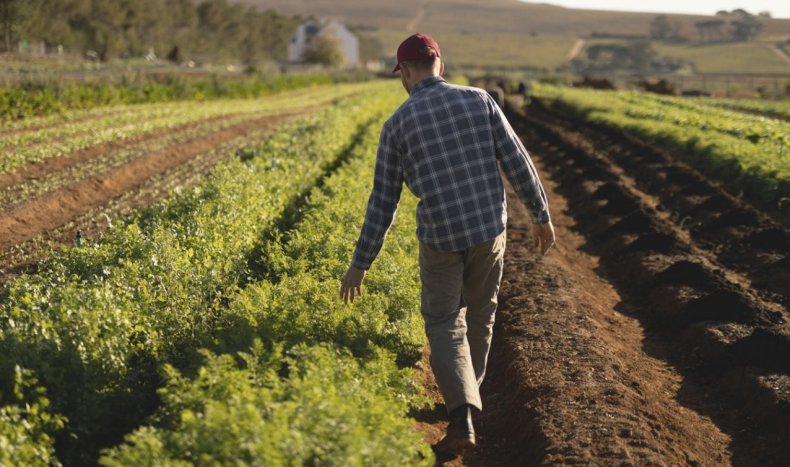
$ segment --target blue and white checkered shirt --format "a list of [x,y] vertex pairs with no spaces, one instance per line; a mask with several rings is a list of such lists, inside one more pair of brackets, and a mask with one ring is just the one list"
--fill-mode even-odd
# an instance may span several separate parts
[[352,261],[354,267],[367,270],[378,254],[393,220],[404,182],[419,200],[417,208],[417,235],[419,240],[440,251],[458,251],[494,238],[505,229],[507,218],[505,191],[498,167],[498,162],[520,198],[533,213],[535,223],[547,223],[550,219],[547,200],[537,172],[526,150],[493,98],[482,89],[448,84],[443,78],[437,76],[420,81],[412,90],[409,97],[383,126],[378,147],[373,188],[368,204],[365,219]]

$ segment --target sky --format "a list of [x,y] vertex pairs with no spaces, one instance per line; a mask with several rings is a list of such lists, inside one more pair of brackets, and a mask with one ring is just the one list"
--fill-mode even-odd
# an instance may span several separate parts
[[[751,0],[735,3],[728,0],[662,0],[658,2],[641,2],[630,0],[545,0],[541,3],[547,3],[572,8],[611,10],[653,12],[660,13],[677,13],[713,15],[716,11],[742,8],[754,14],[765,10],[770,11],[773,17],[780,18],[790,18],[790,0]],[[528,0],[535,3],[541,0]]]

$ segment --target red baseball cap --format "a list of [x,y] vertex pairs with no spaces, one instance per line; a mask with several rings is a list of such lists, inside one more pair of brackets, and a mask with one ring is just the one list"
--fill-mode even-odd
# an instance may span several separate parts
[[442,56],[438,44],[434,39],[427,35],[418,33],[409,37],[401,43],[397,51],[397,64],[392,73],[397,72],[400,68],[401,63],[405,61],[418,60],[428,60]]

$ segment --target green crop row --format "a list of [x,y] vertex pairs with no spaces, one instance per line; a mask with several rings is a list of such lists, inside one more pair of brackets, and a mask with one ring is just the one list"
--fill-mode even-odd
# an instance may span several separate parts
[[[347,267],[363,218],[372,178],[379,120],[366,134],[345,165],[312,192],[296,227],[267,241],[254,263],[266,279],[250,284],[232,300],[215,331],[212,352],[205,352],[205,364],[192,377],[168,367],[166,385],[160,392],[164,402],[150,424],[128,435],[124,444],[106,452],[101,462],[107,466],[136,465],[433,465],[432,456],[405,414],[420,399],[411,377],[394,363],[411,366],[419,359],[424,340],[419,309],[419,285],[414,216],[399,215],[367,281],[364,295],[349,306],[338,298],[339,281]],[[404,195],[400,209],[412,213],[417,201],[412,195]],[[234,350],[249,348],[248,352],[237,354]]]
[[138,106],[130,115],[113,115],[97,120],[84,120],[58,128],[32,130],[5,138],[0,146],[0,173],[10,171],[26,164],[64,155],[95,145],[138,136],[152,131],[165,129],[187,124],[195,124],[210,118],[231,118],[236,115],[245,115],[250,117],[279,112],[285,107],[294,111],[311,106],[327,104],[334,100],[358,91],[361,86],[352,84],[317,88],[268,98],[230,101],[226,100],[206,103],[192,102],[145,105]]
[[74,84],[33,84],[16,88],[0,88],[0,121],[26,118],[79,109],[113,105],[164,102],[187,100],[204,100],[226,98],[255,98],[281,91],[322,84],[330,84],[334,79],[329,75],[321,73],[284,74],[265,79],[191,79],[175,76],[166,77],[158,82],[154,80],[145,80],[141,82]]
[[[54,255],[35,275],[24,276],[12,282],[0,308],[0,392],[4,404],[23,406],[13,397],[16,366],[30,372],[52,403],[48,411],[68,418],[64,429],[57,433],[58,455],[65,462],[73,464],[95,463],[97,449],[115,444],[155,409],[159,400],[155,392],[164,380],[159,370],[164,362],[186,369],[199,360],[198,349],[205,346],[226,313],[228,302],[256,275],[249,260],[266,233],[276,229],[284,213],[321,178],[325,170],[356,145],[365,125],[382,114],[381,102],[358,96],[277,132],[257,148],[218,165],[198,187],[178,193],[166,203],[144,210],[134,219],[110,229],[100,243]],[[35,426],[37,411],[27,411],[28,425]],[[379,85],[370,85],[368,93],[375,92]]]
[[[108,169],[117,167],[150,153],[176,147],[218,131],[237,125],[256,118],[273,115],[270,110],[257,114],[231,115],[218,121],[206,120],[197,122],[193,125],[180,131],[169,133],[118,149],[84,161],[61,170],[49,172],[38,178],[0,190],[0,207],[5,209],[64,187]],[[250,140],[244,134],[243,140]]]
[[790,120],[790,101],[786,100],[760,100],[738,99],[715,99],[700,98],[692,100],[704,105],[713,106],[735,111],[744,112],[776,118],[782,119],[786,121]]
[[790,124],[784,121],[730,110],[696,101],[690,101],[683,98],[640,93],[618,93],[617,97],[630,107],[626,114],[630,117],[668,122],[680,126],[693,126],[709,131],[713,131],[738,138],[748,139],[751,143],[774,147],[781,152],[789,141]]
[[47,142],[53,139],[65,139],[93,129],[100,129],[132,123],[144,116],[146,120],[180,114],[207,114],[244,113],[269,108],[278,108],[294,102],[306,103],[329,92],[339,92],[344,89],[354,89],[350,84],[344,86],[316,86],[283,92],[259,98],[243,99],[223,99],[204,102],[198,101],[170,102],[102,107],[85,110],[81,109],[72,109],[57,115],[31,118],[17,121],[5,122],[0,135],[4,136],[1,142],[2,146],[19,146]]
[[558,88],[544,85],[536,87],[536,95],[551,101],[554,108],[581,121],[633,135],[668,151],[719,181],[736,195],[743,195],[756,204],[778,213],[780,220],[790,223],[790,128],[790,124],[784,121],[730,111],[707,104],[701,104],[696,101],[634,93]]

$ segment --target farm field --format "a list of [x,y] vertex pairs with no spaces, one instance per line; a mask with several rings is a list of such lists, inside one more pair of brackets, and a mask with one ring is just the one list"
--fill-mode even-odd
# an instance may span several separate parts
[[[193,101],[104,108],[68,112],[63,115],[24,119],[3,126],[0,147],[3,168],[0,172],[0,254],[3,259],[2,274],[24,265],[28,255],[41,251],[42,235],[64,239],[54,230],[70,221],[68,244],[79,229],[88,237],[98,221],[105,226],[119,212],[144,205],[208,169],[221,158],[260,139],[272,126],[302,114],[313,112],[340,98],[360,91],[358,84],[297,90],[257,100],[224,100],[202,103]],[[102,217],[92,211],[106,209]]]
[[790,224],[790,162],[787,156],[790,139],[790,124],[784,119],[775,117],[788,113],[788,105],[779,103],[756,104],[753,100],[741,104],[737,101],[689,99],[629,92],[603,92],[587,90],[573,90],[545,87],[538,89],[538,94],[551,101],[553,107],[583,122],[617,132],[634,136],[674,153],[676,157],[715,178],[731,192],[774,213],[786,225]]
[[702,44],[678,45],[654,43],[653,48],[662,56],[677,58],[693,63],[695,71],[699,73],[719,73],[726,74],[738,70],[743,73],[787,75],[790,71],[790,60],[781,59],[770,47],[773,43],[765,42],[751,42],[739,44]]
[[[778,465],[790,455],[786,427],[790,419],[789,236],[780,207],[760,200],[772,193],[752,189],[754,181],[784,183],[787,121],[759,116],[761,104],[598,93],[541,86],[526,111],[511,97],[506,114],[539,168],[557,231],[557,244],[544,259],[535,256],[528,213],[508,185],[508,245],[490,365],[482,390],[485,410],[476,416],[479,448],[454,459],[437,458],[430,448],[446,427],[446,414],[429,368],[421,316],[414,197],[404,190],[396,220],[365,282],[365,296],[348,306],[336,297],[363,220],[381,125],[406,97],[398,81],[305,88],[262,98],[109,107],[21,120],[0,129],[0,246],[4,288],[0,303],[0,464],[46,463],[56,459],[66,465],[287,464],[352,465],[514,465],[557,464]],[[765,105],[770,116],[787,111],[780,106]]]

